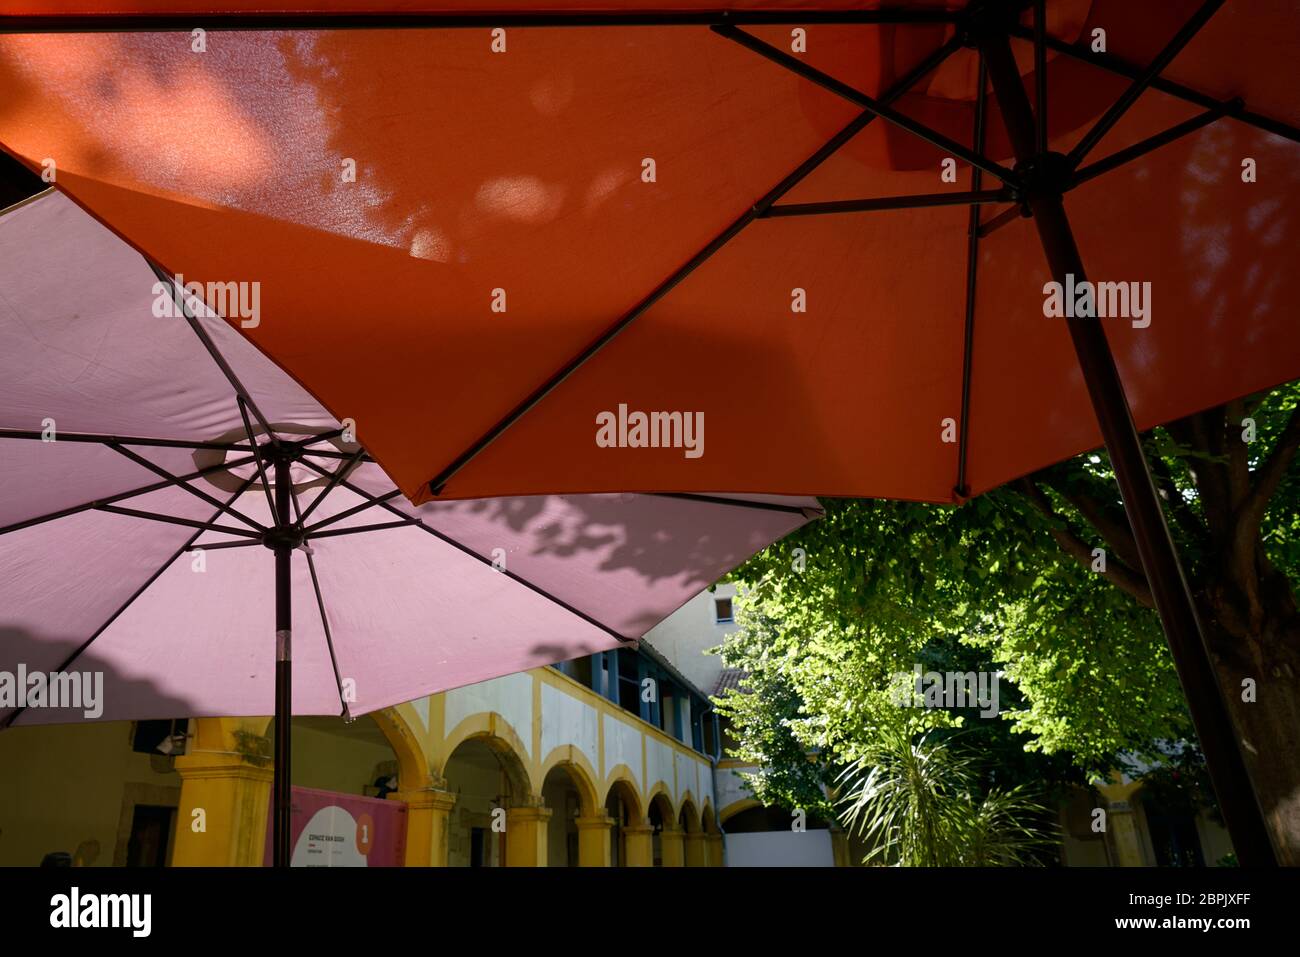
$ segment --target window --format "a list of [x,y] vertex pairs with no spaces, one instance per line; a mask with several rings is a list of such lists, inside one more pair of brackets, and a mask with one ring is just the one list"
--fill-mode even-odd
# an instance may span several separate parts
[[140,753],[152,754],[159,751],[159,747],[168,738],[174,735],[182,735],[186,733],[188,719],[166,719],[162,720],[144,720],[136,722],[132,739],[132,751]]
[[732,623],[734,618],[731,598],[723,598],[719,597],[714,599],[715,622],[719,624]]

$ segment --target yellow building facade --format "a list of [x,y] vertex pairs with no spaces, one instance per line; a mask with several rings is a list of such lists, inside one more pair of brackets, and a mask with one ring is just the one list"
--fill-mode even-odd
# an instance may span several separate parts
[[[715,809],[712,762],[705,755],[555,668],[541,668],[428,697],[347,722],[332,718],[295,719],[293,735],[294,785],[356,796],[374,792],[376,780],[392,782],[385,799],[404,805],[406,866],[564,866],[715,866],[723,864],[723,844]],[[0,736],[0,760],[9,780],[0,790],[0,865],[35,865],[49,852],[67,852],[83,865],[127,864],[149,838],[138,827],[142,809],[171,813],[165,862],[174,866],[259,866],[264,861],[271,782],[271,718],[199,718],[188,721],[184,753],[173,758],[131,752],[131,722],[12,729]]]

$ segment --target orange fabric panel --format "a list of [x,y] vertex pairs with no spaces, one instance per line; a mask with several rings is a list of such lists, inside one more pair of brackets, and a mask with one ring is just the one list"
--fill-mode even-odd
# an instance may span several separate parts
[[[97,14],[265,13],[447,13],[567,11],[601,12],[723,10],[796,10],[802,8],[821,10],[867,10],[901,6],[896,2],[877,0],[653,0],[645,3],[608,0],[466,0],[458,3],[441,0],[383,0],[379,3],[360,0],[275,0],[269,3],[263,0],[93,0],[7,0],[5,12],[20,15]],[[963,0],[913,0],[913,7],[961,9]]]
[[[262,323],[241,331],[340,416],[356,420],[359,437],[410,498],[426,497],[428,480],[851,120],[857,107],[700,27],[512,29],[507,55],[492,54],[485,30],[387,30],[210,34],[208,53],[191,53],[188,35],[0,36],[0,145],[33,166],[55,157],[60,187],[166,268],[193,280],[259,280]],[[756,221],[664,297],[452,479],[446,497],[612,491],[732,491],[952,500],[958,445],[943,440],[943,420],[961,417],[967,211],[963,207]],[[1288,304],[1297,301],[1297,145],[1226,119],[1068,194],[1067,207],[1092,280],[1152,282],[1152,325],[1104,320],[1140,426],[1145,427],[1300,375],[1300,339]],[[1042,315],[1046,266],[1032,221],[1017,220],[980,243],[967,476],[975,493],[1098,444],[1098,433],[1063,321]],[[1184,83],[1294,123],[1295,9],[1269,0],[1242,12],[1230,3],[1166,72]],[[806,202],[970,189],[969,168],[953,183],[940,180],[941,151],[877,120],[781,201]],[[947,39],[950,27],[809,26],[807,62],[875,96]],[[1196,4],[1068,0],[1052,4],[1054,33],[1079,38],[1104,23],[1112,52],[1134,63],[1150,60]],[[1053,148],[1067,151],[1128,84],[1125,79],[1054,54],[1048,63]],[[976,57],[963,49],[896,106],[965,144],[973,127]],[[597,414],[628,410],[704,413],[704,455],[692,459],[679,448],[599,448]],[[1098,159],[1195,114],[1199,109],[1150,90],[1089,158]],[[1006,135],[990,97],[988,155],[1007,163]],[[751,28],[772,44],[789,44],[785,26]],[[1255,158],[1260,181],[1241,183],[1240,159]],[[1030,46],[1014,43],[1032,92]],[[357,182],[341,182],[344,160],[356,160]],[[643,159],[655,160],[655,182],[642,181]],[[807,311],[791,311],[794,290],[805,292]],[[505,290],[506,312],[492,311],[494,290]]]

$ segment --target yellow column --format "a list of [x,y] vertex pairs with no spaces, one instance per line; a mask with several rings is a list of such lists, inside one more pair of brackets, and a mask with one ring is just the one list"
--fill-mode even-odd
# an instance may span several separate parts
[[1140,784],[1136,782],[1126,782],[1117,773],[1111,782],[1099,785],[1098,789],[1107,803],[1106,812],[1106,836],[1117,866],[1134,867],[1149,866],[1140,821],[1133,801]]
[[614,819],[605,815],[599,815],[592,817],[579,817],[574,820],[578,830],[579,858],[579,867],[611,867],[612,861],[611,830],[614,824]]
[[401,791],[389,795],[387,799],[401,801],[407,805],[405,867],[448,867],[449,816],[456,803],[456,794],[431,788]]
[[1128,801],[1112,801],[1107,808],[1107,827],[1111,841],[1111,845],[1115,852],[1118,866],[1131,867],[1142,867],[1147,865],[1145,850],[1137,815]]
[[633,867],[653,867],[653,829],[648,824],[624,825],[623,830],[626,858],[626,866]]
[[172,866],[263,866],[267,842],[267,824],[273,774],[271,759],[254,748],[267,719],[230,719],[199,719],[189,754],[176,757],[175,768],[181,778]]
[[702,867],[707,866],[706,849],[706,835],[702,832],[686,832],[684,836],[684,851],[685,865],[689,867]]
[[506,867],[547,867],[548,823],[553,811],[543,806],[525,806],[506,809]]
[[723,854],[723,837],[721,834],[709,833],[706,836],[706,842],[707,852],[706,856],[708,866],[713,867],[720,867],[724,865]]
[[662,867],[685,867],[684,840],[684,832],[675,828],[664,827],[660,834],[661,841]]

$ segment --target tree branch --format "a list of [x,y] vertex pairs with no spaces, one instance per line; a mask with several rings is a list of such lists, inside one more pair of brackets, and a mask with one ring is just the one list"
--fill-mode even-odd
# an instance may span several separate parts
[[1300,405],[1292,411],[1287,423],[1269,455],[1254,472],[1249,494],[1238,517],[1238,521],[1251,522],[1257,530],[1267,509],[1268,503],[1281,481],[1300,447]]
[[1211,541],[1217,543],[1225,542],[1229,535],[1232,517],[1232,509],[1223,465],[1212,460],[1216,453],[1201,413],[1167,423],[1166,428],[1179,444],[1193,452],[1183,460],[1196,486]]
[[[1091,572],[1093,564],[1092,547],[1072,531],[1065,519],[1056,512],[1046,494],[1029,478],[1023,478],[1017,481],[1016,486],[1040,512],[1063,527],[1051,527],[1049,532],[1060,548]],[[1154,602],[1144,576],[1131,568],[1122,561],[1113,559],[1106,562],[1105,571],[1100,574],[1121,590],[1128,594],[1145,607],[1154,608]]]
[[1132,568],[1141,568],[1139,554],[1123,506],[1105,504],[1096,494],[1091,494],[1082,487],[1088,480],[1075,476],[1067,476],[1051,472],[1042,472],[1039,477],[1071,504],[1103,539],[1109,548]]
[[1177,483],[1168,465],[1161,456],[1150,456],[1151,468],[1158,492],[1167,504],[1169,512],[1177,524],[1199,549],[1208,546],[1208,536],[1204,523],[1188,503]]
[[1225,450],[1228,462],[1226,471],[1231,504],[1234,511],[1239,510],[1250,496],[1251,479],[1249,472],[1249,460],[1247,444],[1238,435],[1232,439],[1228,439],[1226,434],[1229,428],[1240,428],[1242,421],[1245,417],[1245,405],[1240,401],[1234,401],[1226,404],[1224,414]]

